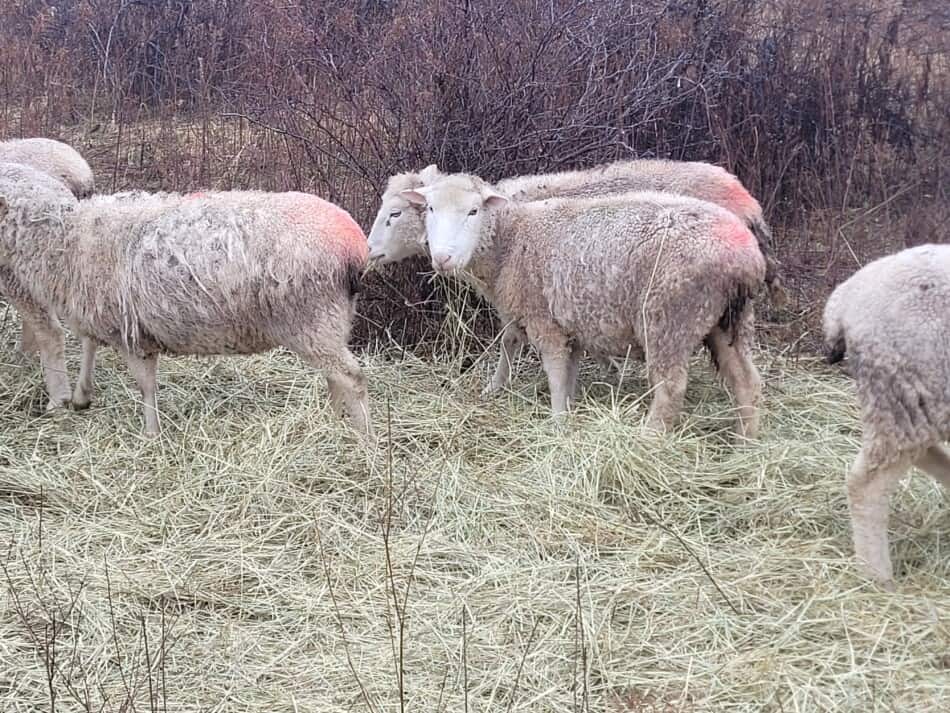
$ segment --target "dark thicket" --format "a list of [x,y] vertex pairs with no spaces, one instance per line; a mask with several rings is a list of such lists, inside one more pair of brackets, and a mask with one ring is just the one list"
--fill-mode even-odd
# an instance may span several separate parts
[[[950,5],[944,0],[639,0],[635,2],[556,0],[285,0],[24,0],[0,4],[0,134],[47,135],[68,139],[90,158],[104,188],[250,187],[311,190],[346,207],[368,229],[387,175],[437,162],[443,169],[473,171],[491,179],[513,174],[571,168],[632,156],[707,160],[736,172],[763,204],[777,234],[777,249],[804,317],[794,324],[799,332],[833,283],[870,258],[917,242],[947,240],[950,144]],[[369,281],[365,311],[370,325],[389,327],[399,340],[423,340],[437,328],[441,309],[420,263]]]

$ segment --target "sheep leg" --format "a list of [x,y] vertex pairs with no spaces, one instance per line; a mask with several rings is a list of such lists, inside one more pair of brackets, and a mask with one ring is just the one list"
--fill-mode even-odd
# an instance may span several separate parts
[[864,450],[859,454],[848,477],[847,483],[855,552],[871,577],[890,590],[894,589],[892,564],[890,559],[888,540],[889,499],[896,486],[911,464],[906,456],[882,466],[872,466]]
[[571,349],[570,355],[568,377],[569,381],[568,392],[569,399],[572,404],[576,402],[578,377],[580,361],[583,354],[583,350],[578,345],[574,344]]
[[708,343],[713,354],[722,378],[737,404],[739,423],[738,431],[740,436],[746,438],[754,438],[758,432],[759,420],[758,403],[761,397],[762,381],[758,371],[751,359],[747,343],[741,337],[731,342],[729,335],[717,327],[710,333]]
[[654,391],[653,399],[645,421],[646,428],[661,432],[665,432],[671,429],[682,408],[688,381],[687,365],[685,360],[681,363],[668,364],[663,369],[651,364],[648,368],[648,376],[650,384]]
[[27,320],[23,320],[21,327],[21,333],[19,351],[25,355],[32,355],[38,353],[39,347],[37,340],[32,327]]
[[324,359],[306,358],[314,365],[325,369],[331,405],[338,414],[348,416],[355,430],[369,437],[373,436],[365,377],[356,359],[348,349],[344,348],[343,353],[336,365],[328,368]]
[[940,483],[946,488],[950,488],[950,453],[940,445],[935,445],[930,448],[915,462],[915,466],[927,473]]
[[66,406],[69,402],[70,386],[65,361],[65,334],[58,320],[44,311],[31,309],[25,305],[18,305],[24,326],[28,326],[38,349],[48,397],[47,411]]
[[548,378],[551,398],[552,412],[554,416],[559,416],[567,412],[569,405],[569,400],[571,392],[571,349],[565,346],[541,348],[542,365]]
[[509,323],[504,327],[501,340],[501,352],[493,375],[489,383],[481,393],[484,397],[498,392],[510,383],[512,362],[519,354],[525,340],[522,330],[513,324]]
[[72,398],[72,406],[78,410],[86,409],[90,406],[94,392],[94,374],[97,343],[92,337],[83,336],[81,342],[81,360],[79,374]]
[[125,353],[126,361],[142,395],[144,404],[145,432],[147,436],[157,436],[160,431],[157,404],[157,393],[156,376],[158,360],[157,354],[141,357],[131,353]]

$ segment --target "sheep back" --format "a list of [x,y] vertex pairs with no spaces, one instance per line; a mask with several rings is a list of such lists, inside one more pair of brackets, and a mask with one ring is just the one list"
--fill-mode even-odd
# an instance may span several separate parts
[[950,438],[950,264],[950,246],[930,244],[912,248],[869,263],[836,288],[827,302],[824,313],[824,335],[832,361],[847,355],[850,374],[855,378],[864,431],[864,439],[872,457],[885,460],[906,449],[922,448]]
[[508,313],[553,317],[557,324],[593,352],[622,355],[631,344],[646,346],[651,328],[681,332],[689,343],[702,338],[719,319],[731,324],[729,315],[742,311],[737,304],[753,296],[763,284],[765,265],[753,235],[735,215],[712,204],[671,194],[639,193],[596,199],[558,199],[512,206],[500,219],[498,230],[517,238],[509,244],[501,281],[502,302],[519,304],[515,309],[502,305]]

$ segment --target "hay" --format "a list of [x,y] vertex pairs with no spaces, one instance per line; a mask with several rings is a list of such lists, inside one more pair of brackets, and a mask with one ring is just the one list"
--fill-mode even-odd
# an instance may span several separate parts
[[892,534],[900,591],[891,596],[856,575],[851,558],[842,477],[858,446],[853,395],[847,380],[811,361],[796,364],[761,354],[768,386],[764,434],[757,444],[733,444],[730,405],[699,359],[682,428],[670,437],[643,437],[636,427],[645,410],[642,375],[636,369],[617,393],[593,366],[582,375],[588,394],[563,430],[547,419],[544,386],[534,363],[521,363],[512,392],[485,403],[477,397],[491,364],[484,358],[460,375],[460,359],[434,364],[392,351],[364,359],[385,447],[366,453],[328,411],[323,384],[288,354],[221,360],[165,359],[159,371],[164,436],[145,441],[130,378],[109,351],[102,355],[99,396],[91,412],[39,415],[44,399],[37,367],[14,359],[15,328],[7,321],[0,344],[0,536],[6,551],[0,600],[0,711],[50,710],[49,669],[57,711],[103,710],[176,711],[400,711],[397,660],[402,660],[405,711],[496,711],[785,711],[950,710],[949,608],[946,495],[926,477],[913,477],[895,498]]

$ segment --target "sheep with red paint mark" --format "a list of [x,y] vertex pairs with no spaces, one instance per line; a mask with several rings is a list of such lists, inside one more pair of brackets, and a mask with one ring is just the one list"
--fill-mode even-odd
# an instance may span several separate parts
[[[111,345],[123,355],[144,397],[146,433],[155,434],[160,431],[155,386],[158,355],[252,354],[283,346],[326,373],[332,404],[348,414],[358,431],[371,431],[365,379],[347,344],[354,315],[360,275],[367,260],[366,236],[348,214],[335,205],[304,193],[214,192],[198,195],[135,193],[76,201],[72,196],[29,182],[10,180],[0,175],[0,269],[9,270],[29,291],[29,297],[66,321],[85,340]],[[76,408],[89,405],[93,389],[93,358],[84,359],[71,401]],[[44,354],[44,367],[66,373],[61,354]]]
[[565,412],[575,389],[579,356],[584,350],[606,357],[644,357],[654,394],[646,425],[661,430],[671,427],[681,409],[687,383],[688,359],[705,342],[737,403],[740,435],[751,437],[757,432],[761,379],[750,357],[753,328],[752,298],[764,284],[765,263],[754,236],[736,215],[712,203],[659,192],[629,193],[594,199],[555,199],[525,203],[513,202],[479,177],[459,174],[444,176],[429,186],[402,192],[406,199],[425,207],[427,240],[436,272],[460,276],[491,302],[506,323],[513,323],[539,351],[549,381],[554,414]]
[[[737,177],[722,167],[703,162],[656,159],[635,159],[612,162],[580,170],[502,178],[495,186],[499,192],[515,201],[524,202],[554,198],[592,198],[639,191],[655,191],[687,196],[714,203],[737,215],[755,235],[766,262],[766,281],[772,300],[777,304],[785,303],[787,297],[779,276],[779,265],[772,253],[772,235],[760,205]],[[369,235],[370,259],[381,264],[396,262],[426,253],[424,215],[401,195],[401,191],[429,185],[443,175],[433,163],[418,173],[408,172],[391,176],[382,198],[380,208]]]

